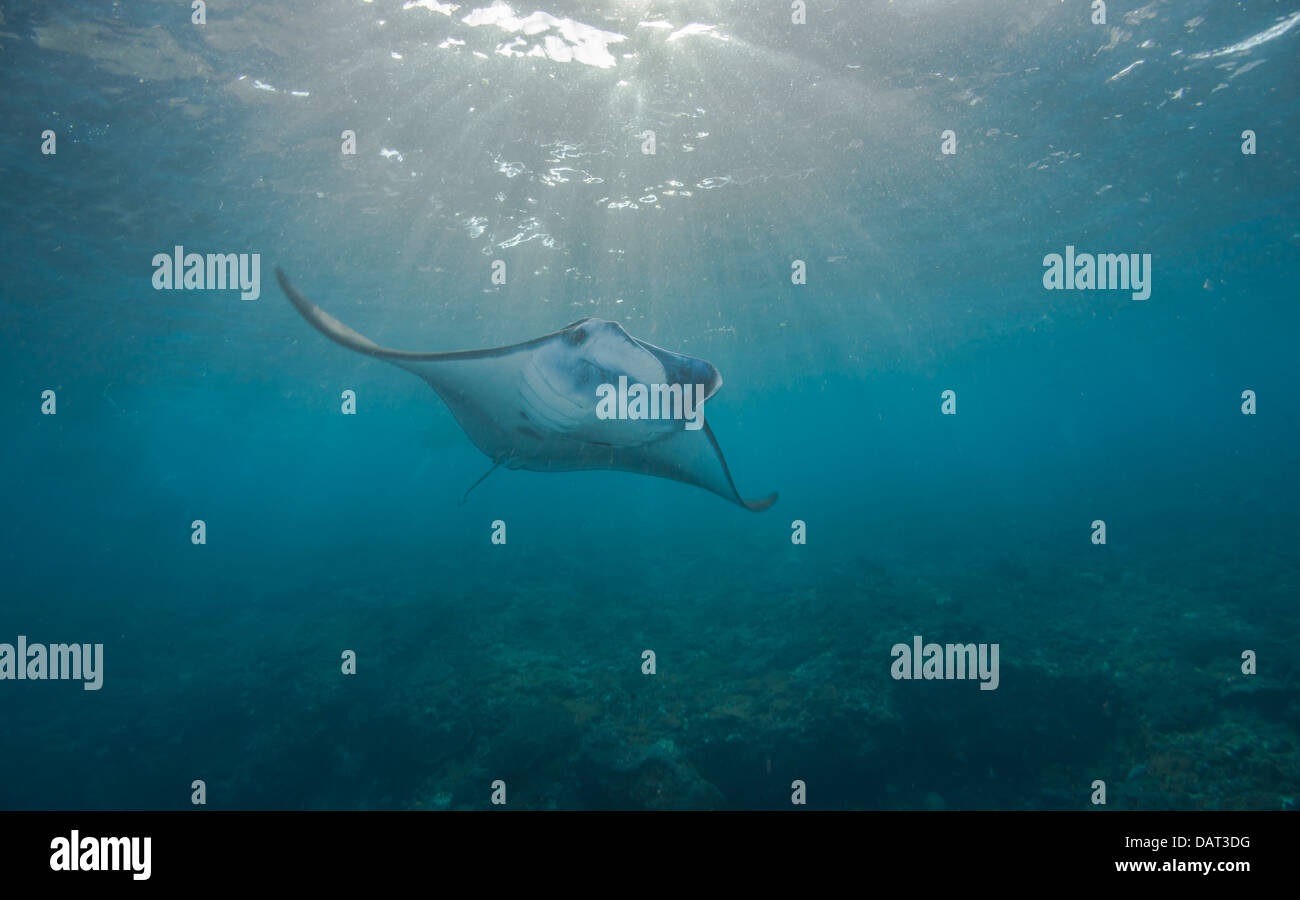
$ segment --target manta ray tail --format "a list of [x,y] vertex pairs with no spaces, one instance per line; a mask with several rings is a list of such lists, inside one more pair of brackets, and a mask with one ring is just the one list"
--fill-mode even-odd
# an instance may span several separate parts
[[460,501],[460,505],[464,505],[467,501],[470,494],[473,490],[476,487],[489,477],[500,465],[500,463],[494,463],[494,465],[468,488]]

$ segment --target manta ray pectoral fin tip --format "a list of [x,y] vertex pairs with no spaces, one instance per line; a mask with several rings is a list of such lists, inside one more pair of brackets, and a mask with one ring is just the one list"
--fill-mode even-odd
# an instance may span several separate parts
[[761,512],[771,507],[777,501],[779,494],[774,492],[767,497],[757,500],[750,501],[746,500],[741,501],[746,508],[755,512]]

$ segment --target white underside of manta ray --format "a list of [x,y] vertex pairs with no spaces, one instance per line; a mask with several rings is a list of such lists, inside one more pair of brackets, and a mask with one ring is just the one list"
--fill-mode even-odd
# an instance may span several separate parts
[[718,370],[706,361],[670,352],[631,337],[618,323],[586,317],[558,331],[523,343],[491,349],[444,352],[409,352],[382,347],[330,316],[295,289],[278,267],[275,274],[288,299],[313,326],[340,345],[409,370],[424,379],[439,395],[471,441],[498,466],[544,472],[587,470],[619,470],[670,479],[701,487],[752,511],[764,511],[776,501],[777,494],[749,501],[739,495],[720,448],[706,420],[698,430],[685,429],[682,419],[604,419],[597,415],[598,385],[619,383],[620,374],[630,383],[703,385],[703,398],[711,397],[722,384]]

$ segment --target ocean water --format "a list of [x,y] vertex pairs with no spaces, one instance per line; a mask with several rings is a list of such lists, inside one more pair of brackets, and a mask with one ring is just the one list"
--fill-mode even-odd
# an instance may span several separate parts
[[[0,678],[0,808],[191,809],[197,780],[215,809],[490,809],[499,780],[509,809],[789,809],[796,794],[817,809],[1090,809],[1102,780],[1108,809],[1288,809],[1300,790],[1300,534],[1296,376],[1300,7],[1291,1],[1110,3],[1103,25],[1085,1],[809,3],[802,25],[786,2],[229,2],[194,23],[187,3],[10,3],[1,6],[0,408],[3,493],[0,643],[102,643],[102,683]],[[461,500],[490,463],[420,378],[331,342],[302,319],[274,283],[275,265],[329,313],[381,345],[425,352],[493,347],[530,340],[588,316],[617,321],[636,339],[713,363],[725,380],[705,411],[742,496],[780,498],[757,514],[691,485],[627,472],[498,470]],[[155,289],[155,255],[185,252],[259,254],[260,292]],[[1047,290],[1044,258],[1075,253],[1148,255],[1146,300],[1135,290]],[[895,647],[921,641],[997,646],[998,679],[897,678]]]

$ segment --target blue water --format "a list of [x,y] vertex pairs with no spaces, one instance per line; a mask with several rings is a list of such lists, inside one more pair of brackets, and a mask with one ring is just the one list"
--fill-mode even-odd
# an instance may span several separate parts
[[[1299,6],[1286,2],[1112,4],[1101,26],[1082,2],[815,3],[799,26],[784,3],[550,2],[527,4],[219,3],[196,26],[186,4],[5,4],[0,25],[2,227],[0,641],[103,643],[103,685],[0,679],[0,808],[191,808],[193,781],[204,781],[208,808],[487,808],[499,778],[512,808],[789,808],[797,779],[811,808],[1093,808],[1094,780],[1107,782],[1107,808],[1293,808],[1300,783],[1298,412],[1294,388],[1300,193]],[[705,409],[742,495],[781,497],[757,515],[692,486],[628,473],[497,471],[459,503],[489,463],[419,378],[328,342],[286,303],[271,273],[278,264],[322,307],[380,344],[419,351],[491,347],[531,339],[588,315],[618,321],[636,338],[716,364],[726,383]],[[154,290],[152,258],[180,244],[197,253],[260,253],[262,294]],[[1000,684],[891,678],[891,648],[912,639],[1000,645]],[[1151,293],[1044,290],[1044,255],[1079,252],[1152,254]],[[356,391],[357,415],[340,414],[342,391]],[[807,285],[791,284],[792,261],[807,263]]]

